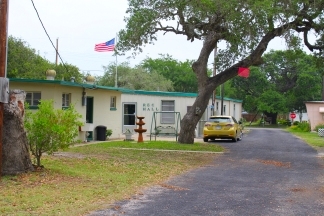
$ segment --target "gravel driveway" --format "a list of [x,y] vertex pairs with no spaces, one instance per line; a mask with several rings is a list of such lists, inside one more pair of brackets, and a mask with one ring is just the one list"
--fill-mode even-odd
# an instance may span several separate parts
[[143,216],[150,215],[184,215],[218,215],[222,216],[233,215],[260,215],[264,216],[281,215],[324,215],[324,184],[323,159],[319,157],[317,151],[310,147],[302,141],[281,129],[252,129],[249,133],[244,136],[243,140],[235,143],[228,141],[217,141],[213,142],[224,146],[228,151],[223,155],[218,157],[213,164],[192,171],[172,179],[161,186],[152,187],[130,200],[120,202],[115,204],[113,208],[94,212],[90,216],[113,215],[139,215]]

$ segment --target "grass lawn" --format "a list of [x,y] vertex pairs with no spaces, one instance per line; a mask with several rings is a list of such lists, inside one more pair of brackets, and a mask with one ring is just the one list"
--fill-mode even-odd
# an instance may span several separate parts
[[299,132],[288,128],[287,131],[288,131],[298,137],[303,140],[310,145],[314,147],[324,147],[324,138],[319,136],[318,135],[317,133],[313,132]]
[[[210,163],[218,155],[210,152],[222,152],[223,148],[215,144],[196,143],[192,145],[163,141],[154,141],[142,143],[117,141],[73,147],[65,151],[56,153],[52,156],[42,156],[42,163],[45,168],[35,172],[14,176],[4,176],[0,182],[0,215],[84,215],[91,211],[109,207],[116,201],[129,198],[133,195],[139,193],[146,187],[161,184],[171,177]],[[165,150],[183,150],[181,151],[155,151],[156,149]]]

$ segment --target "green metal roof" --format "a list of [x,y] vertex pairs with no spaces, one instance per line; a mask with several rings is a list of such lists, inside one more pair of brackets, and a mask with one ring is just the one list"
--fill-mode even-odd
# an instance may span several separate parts
[[[152,91],[136,90],[127,89],[123,88],[105,86],[101,86],[93,84],[81,83],[77,83],[68,81],[52,80],[45,80],[31,79],[9,78],[10,82],[32,83],[52,84],[56,84],[58,85],[76,87],[94,89],[100,89],[107,90],[118,91],[124,94],[143,95],[167,96],[172,97],[197,97],[198,95],[197,93],[175,92]],[[242,100],[235,99],[224,97],[224,100],[242,103]],[[220,95],[215,97],[220,100],[221,99]]]
[[14,82],[29,83],[34,83],[51,84],[55,84],[65,86],[77,87],[95,89],[95,88],[99,89],[103,89],[110,90],[120,91],[120,89],[115,87],[102,86],[94,85],[96,84],[78,83],[68,81],[52,80],[47,80],[29,79],[11,78],[9,78],[10,82]]

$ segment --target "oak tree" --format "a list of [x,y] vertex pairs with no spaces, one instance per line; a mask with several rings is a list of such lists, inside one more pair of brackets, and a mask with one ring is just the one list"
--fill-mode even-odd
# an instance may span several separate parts
[[303,113],[306,109],[304,102],[307,101],[316,100],[320,99],[321,83],[321,69],[317,66],[315,57],[304,52],[298,49],[295,50],[277,51],[272,50],[263,56],[264,62],[260,67],[255,67],[251,68],[251,76],[247,79],[243,79],[239,77],[233,78],[230,82],[233,88],[236,88],[236,92],[238,97],[243,100],[244,109],[249,112],[261,112],[272,118],[272,123],[276,125],[277,114],[292,111]]
[[[173,91],[173,86],[172,82],[160,74],[155,71],[150,72],[145,69],[140,65],[133,67],[130,66],[128,62],[123,62],[117,66],[117,86],[122,88],[126,88],[136,90],[159,91]],[[116,63],[112,63],[105,67],[104,68],[105,72],[103,76],[98,76],[96,79],[99,85],[110,86],[115,86],[116,76]]]
[[[237,75],[238,67],[248,67],[261,64],[263,55],[271,41],[278,37],[282,38],[289,44],[294,41],[295,36],[301,36],[306,47],[312,51],[324,48],[323,44],[309,41],[309,36],[322,37],[323,33],[324,21],[323,17],[324,1],[320,0],[162,0],[128,0],[127,18],[125,16],[126,27],[119,32],[119,42],[116,49],[120,53],[129,51],[140,52],[146,44],[150,44],[156,41],[159,32],[187,36],[188,41],[203,40],[203,44],[197,60],[191,65],[198,84],[198,96],[191,108],[181,121],[181,128],[179,138],[179,143],[194,143],[194,130],[203,113],[195,110],[205,110],[208,104],[209,99],[214,89],[221,84]],[[221,72],[215,76],[209,77],[207,73],[208,59],[215,47],[220,42],[226,43],[226,49],[220,50],[221,56],[218,61],[221,66]]]

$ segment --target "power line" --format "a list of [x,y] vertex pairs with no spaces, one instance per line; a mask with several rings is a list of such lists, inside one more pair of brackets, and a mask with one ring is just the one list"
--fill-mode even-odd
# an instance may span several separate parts
[[66,70],[67,73],[68,71],[68,69],[64,63],[64,62],[61,57],[57,49],[54,45],[48,33],[47,32],[47,31],[42,21],[36,8],[34,4],[33,0],[31,0],[32,4],[40,22],[46,34],[52,45],[59,57]]

